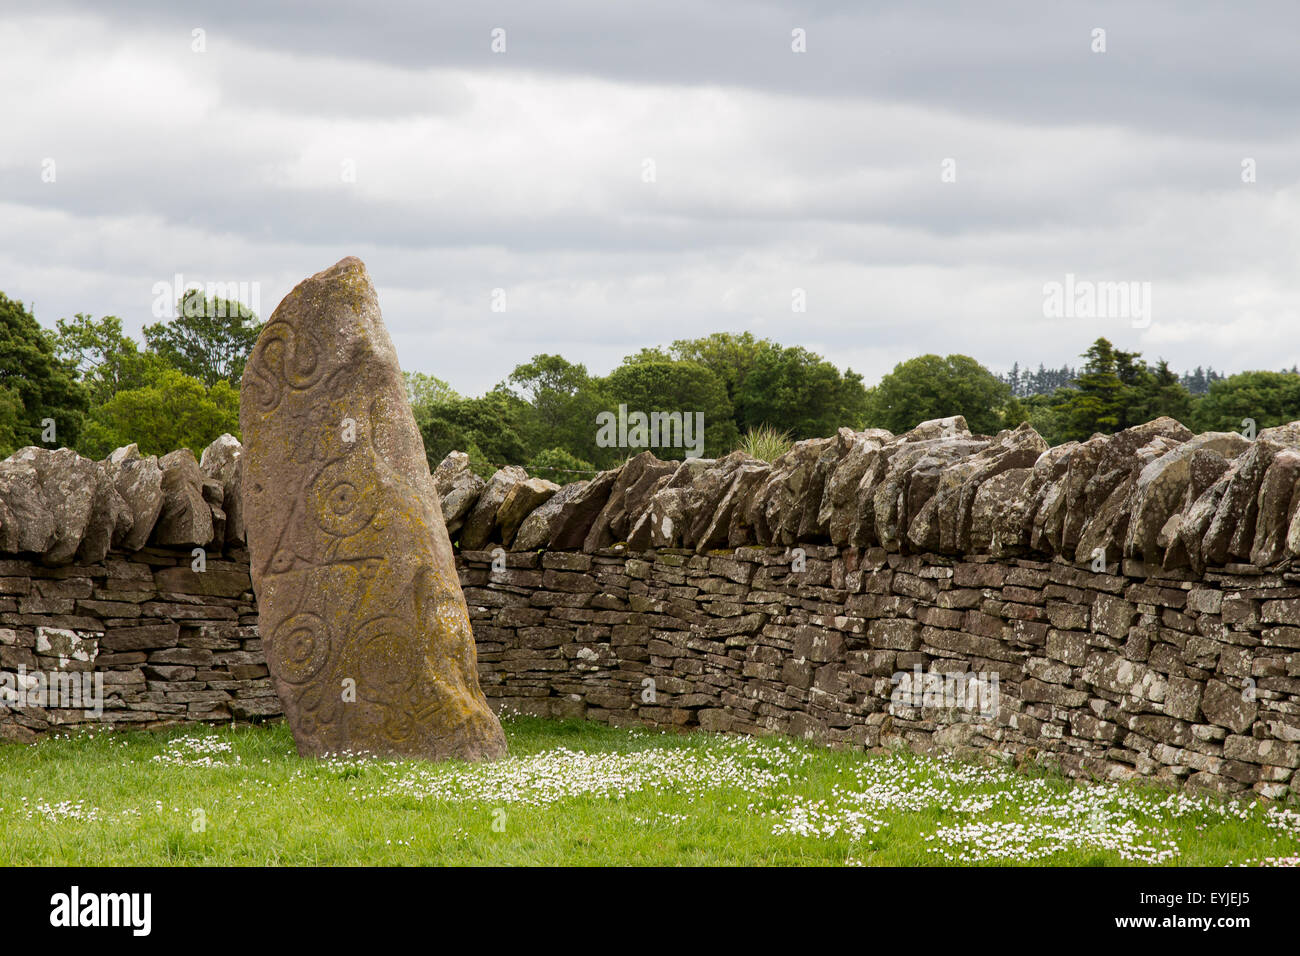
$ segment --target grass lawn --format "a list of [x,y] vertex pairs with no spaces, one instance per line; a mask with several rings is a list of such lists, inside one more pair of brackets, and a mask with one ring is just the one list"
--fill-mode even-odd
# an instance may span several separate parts
[[1145,785],[1081,784],[1043,773],[901,754],[883,756],[829,750],[784,739],[618,730],[590,722],[512,718],[504,721],[512,756],[493,765],[425,764],[340,758],[320,762],[298,759],[284,723],[251,728],[190,728],[164,733],[81,734],[28,745],[0,744],[0,863],[53,865],[288,864],[950,865],[964,863],[1083,865],[1157,864],[1214,865],[1300,862],[1300,811],[1256,802],[1232,802]]

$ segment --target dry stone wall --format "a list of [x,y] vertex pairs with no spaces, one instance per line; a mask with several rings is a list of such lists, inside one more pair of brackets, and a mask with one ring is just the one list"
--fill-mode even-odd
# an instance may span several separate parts
[[[1050,758],[1071,772],[1116,779],[1136,775],[1279,798],[1300,789],[1300,607],[1300,423],[1264,430],[1252,441],[1232,433],[1193,434],[1170,419],[1050,449],[1029,426],[981,437],[955,418],[924,423],[903,436],[872,429],[805,441],[771,464],[736,454],[714,461],[664,462],[645,452],[613,470],[561,487],[506,467],[485,481],[455,452],[433,472],[473,621],[483,689],[499,707],[628,723],[793,735],[857,746],[910,745]],[[225,435],[198,459],[184,451],[154,461],[126,448],[100,463],[64,450],[23,449],[0,466],[0,629],[0,673],[66,668],[102,671],[107,694],[101,722],[150,726],[171,721],[247,719],[279,713],[262,664],[242,542],[239,443]],[[0,703],[0,734],[17,737],[86,716]],[[194,547],[208,555],[208,572],[190,571]],[[213,569],[229,576],[224,586],[206,583]]]
[[82,726],[155,727],[200,721],[248,720],[281,714],[281,705],[270,682],[260,640],[246,552],[235,549],[228,557],[207,556],[205,570],[197,573],[191,551],[150,547],[128,554],[111,554],[102,560],[54,567],[23,558],[0,558],[0,739],[31,740],[42,732]]
[[1112,574],[1052,561],[949,558],[822,546],[796,556],[789,549],[749,547],[702,555],[678,549],[637,554],[618,547],[595,552],[511,553],[462,552],[462,579],[478,644],[482,686],[491,700],[520,712],[637,724],[755,733],[780,732],[824,742],[872,748],[897,745],[1050,759],[1069,773],[1118,780],[1140,775],[1227,792],[1251,790],[1278,799],[1300,788],[1300,574],[1155,572],[1131,564]]

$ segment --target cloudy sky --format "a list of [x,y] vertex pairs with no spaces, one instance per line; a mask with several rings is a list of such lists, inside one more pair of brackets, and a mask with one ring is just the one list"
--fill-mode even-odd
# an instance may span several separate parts
[[[1300,72],[1296,68],[1297,4],[784,2],[399,2],[286,4],[267,0],[2,3],[0,8],[0,290],[31,304],[44,325],[78,312],[120,315],[132,331],[149,322],[159,281],[248,282],[265,317],[295,282],[349,254],[366,260],[405,369],[434,373],[469,395],[487,389],[536,352],[558,352],[602,374],[635,349],[714,331],[745,331],[810,348],[874,381],[900,361],[925,352],[965,352],[999,372],[1013,363],[1072,363],[1098,334],[1176,367],[1281,368],[1300,360]],[[1150,315],[1044,315],[1045,285],[1125,281],[1150,290]]]

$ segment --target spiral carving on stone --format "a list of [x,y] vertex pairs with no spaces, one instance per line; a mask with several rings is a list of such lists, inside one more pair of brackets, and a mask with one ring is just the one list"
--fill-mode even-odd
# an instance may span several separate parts
[[289,684],[302,684],[311,680],[325,665],[329,657],[331,643],[326,623],[318,615],[308,612],[300,612],[284,619],[275,630],[267,650],[268,661],[275,677]]
[[305,390],[314,386],[328,371],[328,365],[323,361],[319,344],[310,336],[302,334],[286,321],[273,321],[264,328],[246,366],[246,380],[251,374],[250,384],[255,387],[257,408],[265,413],[277,407],[286,389]]

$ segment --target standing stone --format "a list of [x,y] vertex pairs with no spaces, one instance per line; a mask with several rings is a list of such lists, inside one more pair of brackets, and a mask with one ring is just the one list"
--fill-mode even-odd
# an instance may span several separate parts
[[258,339],[242,380],[240,421],[244,443],[244,516],[261,633],[272,678],[302,756],[349,751],[433,759],[486,759],[505,755],[505,738],[477,681],[475,645],[435,487],[409,404],[393,344],[383,324],[375,292],[362,261],[350,257],[300,283],[277,307]]

